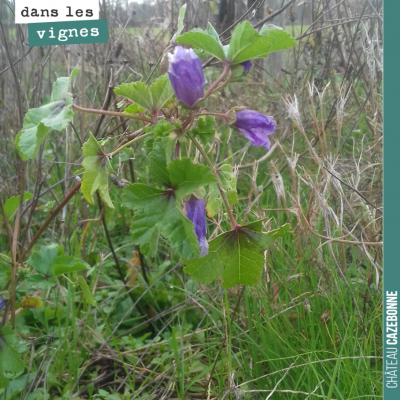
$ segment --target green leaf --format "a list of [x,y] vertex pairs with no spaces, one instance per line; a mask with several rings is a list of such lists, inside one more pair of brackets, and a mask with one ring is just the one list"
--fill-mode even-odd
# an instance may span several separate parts
[[236,26],[229,45],[228,55],[228,59],[232,64],[236,64],[256,58],[267,58],[269,53],[279,50],[290,48],[296,45],[296,40],[288,33],[280,29],[268,29],[268,27],[263,27],[259,33],[252,27],[249,21],[244,21]]
[[198,118],[197,123],[195,128],[192,128],[191,132],[197,137],[204,146],[209,143],[212,143],[215,137],[215,118],[207,115],[208,116],[202,116]]
[[130,232],[132,235],[133,241],[136,245],[140,245],[140,250],[143,254],[151,257],[155,256],[158,244],[160,232],[156,225],[158,221],[157,217],[159,217],[161,213],[155,213],[156,217],[153,215],[146,215],[143,210],[139,209],[135,213],[132,219],[131,224],[131,228]]
[[167,74],[159,77],[156,82],[153,83],[150,87],[152,98],[152,110],[158,110],[165,107],[167,102],[173,97],[174,91],[171,83]]
[[184,215],[179,207],[179,202],[177,207],[174,201],[170,201],[166,210],[163,228],[161,228],[162,235],[167,238],[171,244],[173,250],[181,257],[186,259],[191,258],[196,258],[200,255],[198,242],[196,234],[194,232],[194,224],[188,219]]
[[256,284],[261,275],[264,263],[264,251],[268,249],[277,237],[283,237],[291,231],[287,224],[283,226],[279,229],[268,233],[261,233],[262,221],[256,221],[256,222],[233,230],[220,235],[209,243],[209,253],[205,256],[201,258],[192,260],[184,260],[185,267],[184,272],[190,274],[194,279],[200,283],[210,283],[215,280],[222,274],[223,278],[222,285],[225,288],[230,288],[238,284],[246,285],[247,286]]
[[45,276],[53,276],[53,269],[55,264],[55,260],[58,255],[63,255],[63,248],[57,244],[53,244],[42,248],[38,251],[34,252],[31,257],[28,258],[27,263],[29,265],[36,270],[36,272]]
[[33,275],[29,275],[27,279],[27,281],[28,287],[32,288],[34,287],[43,290],[45,290],[56,285],[56,281],[55,281],[54,277],[51,277],[47,278],[40,274],[37,274]]
[[78,282],[81,289],[86,303],[90,305],[95,307],[96,306],[96,302],[83,276],[82,275],[78,275]]
[[152,99],[151,94],[150,87],[143,82],[133,82],[131,83],[127,83],[119,85],[118,87],[114,89],[115,94],[120,95],[129,99],[141,107],[150,111],[152,110]]
[[123,112],[125,113],[132,114],[136,114],[140,113],[144,111],[144,109],[136,104],[130,104],[129,106],[125,108]]
[[55,264],[53,270],[54,276],[58,276],[64,274],[75,271],[86,270],[90,267],[88,264],[82,260],[79,259],[72,256],[60,256],[55,259]]
[[[3,207],[6,218],[9,220],[13,217],[16,212],[18,208],[20,197],[19,195],[10,198],[5,202]],[[33,194],[32,194],[28,192],[24,192],[23,201],[24,204],[25,202],[33,197]]]
[[9,383],[9,379],[4,375],[4,372],[17,373],[23,371],[26,365],[22,362],[20,355],[15,348],[16,345],[18,345],[18,337],[15,331],[12,330],[11,326],[7,325],[0,328],[0,388],[4,388],[8,387]]
[[191,194],[196,189],[206,185],[216,182],[216,179],[212,171],[209,167],[198,164],[194,164],[191,158],[174,159],[168,166],[170,181],[174,189],[175,196],[180,199],[187,195]]
[[149,245],[144,251],[149,251],[154,247],[154,243],[157,239],[158,231],[166,238],[170,241],[172,249],[181,257],[188,259],[199,257],[199,248],[196,236],[194,232],[194,224],[184,216],[177,203],[172,191],[165,191],[149,186],[142,184],[133,184],[124,188],[123,199],[123,205],[135,211],[134,217],[132,218],[131,231],[134,243],[143,246]]
[[74,69],[71,73],[70,77],[62,77],[58,78],[56,82],[53,85],[51,97],[51,102],[59,101],[60,100],[64,100],[66,94],[69,90],[70,83],[75,77],[79,72],[79,68],[74,68]]
[[222,61],[225,61],[225,56],[224,52],[223,47],[215,30],[209,22],[208,31],[196,28],[191,31],[184,34],[175,39],[177,43],[180,43],[188,44],[201,49],[209,53]]
[[108,156],[104,153],[100,144],[94,137],[91,133],[88,141],[82,146],[84,159],[83,164],[84,170],[83,179],[81,187],[82,192],[87,201],[91,204],[93,204],[93,196],[97,189],[98,190],[102,199],[110,208],[114,208],[108,190],[108,177],[112,171],[112,167]]
[[38,108],[30,109],[25,115],[21,132],[16,136],[16,146],[23,160],[34,159],[40,146],[43,142],[50,129],[58,131],[65,129],[73,117],[72,104],[72,94],[67,91],[71,81],[76,75],[78,70],[74,69],[70,77],[61,77],[54,83],[51,98],[51,103]]
[[184,25],[183,23],[185,15],[187,4],[183,4],[185,5],[182,5],[179,11],[178,20],[178,25],[177,30],[173,36],[171,40],[171,42],[175,41],[177,36],[180,35],[184,27]]
[[[223,164],[217,171],[222,187],[226,194],[229,204],[233,205],[238,203],[238,199],[236,185],[236,178],[233,173],[231,165]],[[217,184],[213,184],[209,186],[210,193],[206,208],[207,210],[207,214],[211,219],[216,215],[222,206],[223,200]]]
[[162,140],[158,140],[154,143],[153,150],[149,153],[150,160],[149,171],[151,175],[156,181],[158,183],[165,186],[169,186],[169,173],[167,167],[166,150],[169,138],[163,138]]
[[135,154],[133,149],[129,147],[126,147],[128,148],[124,148],[119,154],[121,162],[122,161],[126,161],[130,159],[134,159],[135,158],[134,156]]
[[174,125],[172,125],[167,121],[163,119],[161,119],[154,127],[154,138],[166,136],[176,128]]
[[30,258],[26,261],[38,274],[28,276],[27,281],[28,285],[36,287],[43,290],[56,284],[54,277],[54,267],[56,263],[56,257],[64,255],[63,247],[56,244],[53,244],[42,248],[38,251],[34,252]]
[[164,107],[174,94],[172,86],[167,75],[163,75],[155,82],[151,86],[147,86],[144,82],[135,82],[122,84],[113,91],[118,95],[124,96],[135,103],[139,106],[151,112],[158,110]]

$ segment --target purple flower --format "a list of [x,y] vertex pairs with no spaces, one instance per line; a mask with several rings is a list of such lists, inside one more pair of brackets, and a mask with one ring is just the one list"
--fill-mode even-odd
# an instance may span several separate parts
[[242,63],[239,64],[242,65],[244,68],[243,72],[247,72],[245,73],[249,72],[250,68],[251,68],[252,64],[250,60],[246,61]]
[[198,199],[192,195],[189,200],[186,204],[186,215],[189,220],[193,222],[195,226],[194,231],[197,237],[199,245],[200,253],[200,257],[205,256],[208,252],[209,245],[206,238],[206,234],[207,228],[205,214],[205,202],[204,198]]
[[202,66],[199,58],[192,49],[187,50],[179,46],[177,46],[173,55],[169,53],[169,69],[168,74],[177,99],[192,107],[196,101],[203,97],[203,93],[205,82]]
[[240,111],[236,111],[236,121],[234,124],[244,135],[244,136],[250,140],[253,146],[264,146],[268,150],[270,149],[271,145],[268,135],[274,134],[276,122],[270,117],[256,112],[251,110],[242,110]]
[[0,295],[0,310],[6,305],[7,301]]

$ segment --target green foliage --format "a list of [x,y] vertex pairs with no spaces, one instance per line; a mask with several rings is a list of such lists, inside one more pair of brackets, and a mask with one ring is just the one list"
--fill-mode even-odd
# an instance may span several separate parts
[[83,276],[82,275],[78,275],[78,277],[77,277],[79,285],[81,289],[86,303],[94,307],[96,306],[96,302]]
[[90,267],[87,263],[78,258],[71,256],[60,256],[55,259],[55,264],[53,270],[54,276],[58,276],[60,275],[83,270],[86,270]]
[[180,36],[176,39],[177,43],[184,43],[205,51],[214,56],[222,61],[230,61],[232,65],[238,64],[251,59],[260,58],[267,58],[269,53],[280,50],[286,49],[296,45],[296,41],[290,34],[279,28],[264,25],[258,33],[248,21],[244,21],[236,26],[229,44],[229,46],[223,46],[219,38],[218,34],[209,22],[207,31],[197,28]]
[[69,77],[61,77],[54,83],[51,98],[51,103],[38,108],[30,109],[25,116],[21,132],[17,135],[15,143],[20,155],[23,160],[34,159],[40,146],[51,129],[58,131],[65,129],[72,120],[73,116],[72,105],[72,94],[67,91],[72,80],[77,74],[78,70],[74,69]]
[[178,25],[177,30],[173,36],[171,40],[171,42],[173,42],[177,39],[175,38],[180,35],[184,27],[184,19],[187,5],[185,4],[183,5],[182,5],[179,11],[178,20]]
[[187,259],[191,259],[199,256],[199,250],[197,238],[193,230],[195,225],[183,215],[180,206],[180,199],[192,193],[197,189],[214,182],[215,178],[210,168],[194,163],[190,158],[176,159],[167,165],[163,143],[169,138],[165,138],[156,144],[150,154],[150,172],[159,184],[167,188],[162,190],[143,184],[135,184],[124,187],[123,204],[136,212],[131,223],[131,233],[135,244],[140,245],[144,254],[154,254],[160,233],[169,240],[174,251],[180,256]]
[[167,75],[163,75],[155,82],[151,86],[147,86],[144,82],[135,82],[122,84],[113,90],[116,94],[127,98],[135,103],[139,106],[151,112],[153,111],[157,111],[167,106],[167,104],[174,94],[172,86]]
[[154,248],[157,242],[159,232],[169,240],[174,251],[180,256],[190,259],[199,256],[199,250],[196,236],[193,231],[194,227],[193,223],[184,216],[172,192],[167,192],[153,187],[142,184],[133,184],[124,188],[123,203],[125,206],[136,211],[131,222],[131,231],[134,244],[141,245],[141,250],[148,254],[154,254]]
[[53,244],[42,248],[38,251],[34,252],[30,258],[26,262],[35,270],[37,274],[28,276],[28,283],[33,286],[43,289],[54,286],[56,283],[54,277],[71,272],[89,269],[89,265],[80,259],[72,256],[65,256],[63,247],[56,244]]
[[108,177],[112,172],[112,168],[110,160],[106,154],[103,151],[101,143],[96,140],[92,134],[90,134],[88,141],[84,143],[83,147],[82,147],[84,159],[82,164],[84,168],[83,178],[81,188],[83,195],[90,204],[93,204],[93,197],[97,189],[104,203],[111,208],[114,208],[113,204],[109,195],[108,188]]
[[[15,214],[18,208],[20,197],[19,195],[10,198],[4,203],[3,207],[5,215],[5,217],[9,220],[13,219],[12,218]],[[24,192],[23,200],[23,204],[24,203],[33,197],[33,194],[32,194],[28,192]],[[0,216],[0,220],[2,218],[1,214]]]
[[283,30],[279,29],[268,29],[268,26],[263,26],[259,33],[254,29],[248,21],[244,21],[236,26],[229,44],[228,59],[233,64],[237,64],[249,60],[257,58],[268,58],[269,53],[279,50],[287,49],[296,45],[296,40],[289,34]]
[[171,147],[170,143],[172,140],[168,138],[163,138],[154,142],[153,147],[149,155],[150,160],[149,171],[154,179],[156,183],[164,186],[168,186],[169,182],[169,174],[167,166],[167,159],[166,150]]
[[144,108],[141,107],[136,104],[130,104],[129,106],[125,108],[123,112],[125,113],[132,114],[136,114],[140,113],[144,111]]
[[[223,164],[217,171],[222,188],[225,192],[230,205],[238,204],[238,199],[236,185],[236,178],[233,173],[232,166],[228,164]],[[223,203],[223,200],[217,184],[216,183],[209,185],[209,197],[206,208],[208,216],[211,218],[215,216],[221,208]]]
[[188,44],[203,50],[214,56],[222,61],[225,61],[225,56],[222,44],[217,33],[213,27],[209,22],[207,31],[201,30],[203,29],[196,28],[180,36],[175,41],[180,44]]
[[204,146],[208,143],[212,143],[215,137],[215,127],[216,125],[214,116],[205,115],[207,116],[202,116],[198,118],[197,122],[195,127],[191,129],[191,133],[199,139]]
[[7,388],[10,382],[8,378],[3,374],[6,372],[13,373],[17,373],[23,371],[25,366],[21,359],[21,357],[14,347],[18,344],[18,338],[16,332],[12,330],[11,326],[3,326],[0,330],[0,388]]
[[266,233],[262,233],[262,220],[257,222],[239,227],[231,231],[221,234],[209,243],[209,253],[205,256],[201,258],[193,260],[184,260],[185,267],[184,271],[192,276],[197,282],[208,284],[215,280],[222,275],[222,286],[225,288],[230,288],[238,284],[245,285],[252,285],[256,284],[261,275],[262,269],[265,261],[264,256],[264,251],[268,249],[278,237],[282,237],[289,234],[290,228],[288,224],[283,226],[277,230]]
[[180,159],[175,159],[168,165],[169,177],[171,184],[174,189],[174,193],[178,200],[186,196],[192,194],[196,189],[216,182],[216,179],[213,173],[209,167],[198,164],[194,164],[191,158],[184,158]]

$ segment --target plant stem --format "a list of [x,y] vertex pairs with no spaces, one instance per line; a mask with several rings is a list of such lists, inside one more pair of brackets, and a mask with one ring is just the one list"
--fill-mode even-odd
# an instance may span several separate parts
[[54,210],[52,210],[50,214],[46,220],[36,233],[28,245],[27,248],[21,256],[20,259],[20,263],[22,263],[26,255],[31,249],[43,232],[57,215],[68,202],[81,187],[81,181],[74,186],[66,196]]
[[[227,337],[226,334],[223,339],[216,357],[212,368],[210,374],[209,378],[202,396],[202,400],[206,398],[206,396],[207,390],[209,386],[217,363],[219,359],[221,353],[226,341]],[[237,302],[231,318],[231,324],[233,323],[237,314],[239,308],[240,302],[243,296],[245,290],[245,286],[242,286],[241,290],[239,294]]]
[[226,120],[226,114],[222,113],[216,113],[203,111],[199,114],[195,114],[196,117],[200,117],[206,115],[215,116],[223,118]]
[[231,229],[233,229],[238,225],[233,215],[232,209],[231,209],[227,198],[225,193],[223,189],[219,178],[218,173],[215,169],[211,161],[204,150],[200,143],[198,142],[196,138],[192,136],[188,131],[187,135],[192,141],[198,149],[205,160],[207,164],[212,170],[215,176],[217,181],[217,185],[220,192],[226,208],[228,213],[231,224]]
[[225,65],[224,69],[222,73],[213,84],[209,87],[204,96],[204,98],[206,98],[210,96],[216,89],[220,83],[228,74],[230,70],[231,65],[228,61]]
[[153,135],[153,132],[150,132],[143,135],[137,137],[127,142],[112,152],[109,156],[112,157],[119,153],[121,150],[140,140],[150,136]]
[[82,112],[95,114],[106,115],[134,119],[139,120],[153,124],[152,120],[148,118],[134,114],[124,113],[112,111],[103,110],[87,108],[84,108],[77,105],[73,104],[72,109]]

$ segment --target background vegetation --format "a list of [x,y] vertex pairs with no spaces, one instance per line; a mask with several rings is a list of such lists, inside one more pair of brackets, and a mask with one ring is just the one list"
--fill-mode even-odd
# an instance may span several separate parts
[[[73,83],[74,102],[84,107],[118,110],[119,98],[112,89],[125,81],[152,81],[169,67],[163,52],[176,28],[180,1],[132,3],[101,1],[101,12],[109,21],[109,43],[29,48],[26,26],[13,24],[13,2],[2,0],[0,10],[0,294],[8,300],[14,275],[15,295],[0,312],[1,325],[12,323],[17,335],[0,336],[0,364],[11,384],[0,392],[0,399],[313,399],[382,398],[382,277],[382,0],[326,0],[267,2],[192,1],[188,5],[185,28],[202,27],[211,19],[224,39],[230,35],[229,27],[242,17],[254,25],[266,23],[282,26],[297,39],[298,46],[254,64],[244,83],[231,83],[209,99],[208,107],[224,112],[239,104],[274,117],[278,125],[270,151],[250,146],[246,139],[222,124],[218,126],[219,139],[206,149],[215,162],[234,165],[240,202],[233,209],[240,223],[266,217],[271,230],[288,221],[294,233],[267,250],[264,276],[254,288],[224,290],[219,285],[201,286],[183,273],[180,261],[162,241],[156,258],[144,258],[132,243],[129,232],[130,211],[122,207],[118,185],[109,190],[116,210],[105,208],[101,202],[90,206],[79,193],[70,199],[45,229],[29,255],[55,243],[66,253],[89,264],[85,274],[73,272],[54,278],[38,273],[47,260],[39,260],[36,267],[13,263],[25,251],[40,228],[79,180],[83,145],[91,131],[96,138],[110,137],[114,144],[141,124],[110,117],[75,113],[74,121],[63,133],[51,132],[34,161],[21,162],[13,145],[27,110],[48,103],[53,82],[78,67],[81,71]],[[140,141],[131,160],[113,159],[118,179],[148,183],[148,157]],[[221,213],[208,221],[209,237],[214,237],[226,226],[227,214]],[[206,79],[211,83],[222,69],[204,57]],[[14,215],[7,214],[10,199],[25,192],[31,193],[15,200],[18,210]]]

